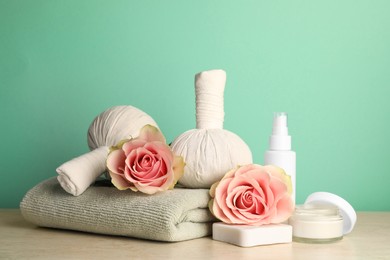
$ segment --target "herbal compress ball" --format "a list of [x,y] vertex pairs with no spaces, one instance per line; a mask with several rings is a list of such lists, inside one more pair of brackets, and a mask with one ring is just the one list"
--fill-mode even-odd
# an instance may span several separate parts
[[196,128],[185,132],[176,138],[171,145],[175,154],[180,155],[184,158],[186,164],[183,177],[178,182],[184,186],[191,188],[208,188],[215,182],[221,179],[225,173],[238,165],[248,164],[252,163],[252,155],[250,150],[246,143],[237,135],[229,131],[223,129],[224,111],[224,104],[223,97],[226,80],[226,73],[222,70],[203,71],[195,76],[196,112]]

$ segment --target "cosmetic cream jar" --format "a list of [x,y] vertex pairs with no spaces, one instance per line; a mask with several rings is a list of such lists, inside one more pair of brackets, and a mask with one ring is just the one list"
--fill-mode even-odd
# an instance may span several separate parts
[[336,206],[321,204],[307,204],[303,205],[297,206],[294,213],[288,222],[293,226],[293,240],[297,242],[316,243],[327,243],[336,241],[342,239],[343,235],[343,217],[339,214],[339,210]]
[[316,243],[327,243],[337,241],[343,238],[343,236],[351,232],[356,222],[357,217],[354,209],[346,200],[334,194],[326,192],[315,192],[308,196],[304,204],[297,206],[294,213],[289,219],[289,223],[293,228],[293,240],[297,242]]

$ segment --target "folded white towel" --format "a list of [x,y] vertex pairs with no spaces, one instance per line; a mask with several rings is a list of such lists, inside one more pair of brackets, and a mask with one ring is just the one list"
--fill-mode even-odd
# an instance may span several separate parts
[[172,242],[192,239],[207,236],[211,234],[212,223],[215,219],[208,209],[209,194],[207,189],[187,189],[177,188],[151,195],[129,190],[121,191],[110,185],[93,185],[80,196],[71,196],[62,189],[56,179],[52,178],[37,185],[26,194],[19,207],[25,219],[39,226],[74,230],[112,235],[116,235]]

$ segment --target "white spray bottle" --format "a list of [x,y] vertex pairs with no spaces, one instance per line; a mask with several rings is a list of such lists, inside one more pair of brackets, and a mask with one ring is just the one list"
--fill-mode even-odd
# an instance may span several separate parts
[[291,177],[292,185],[292,198],[295,204],[296,196],[296,153],[291,150],[291,137],[288,133],[287,120],[287,113],[283,112],[276,112],[274,115],[273,127],[272,134],[269,139],[269,150],[265,152],[264,163],[266,165],[273,165],[277,166],[281,168]]

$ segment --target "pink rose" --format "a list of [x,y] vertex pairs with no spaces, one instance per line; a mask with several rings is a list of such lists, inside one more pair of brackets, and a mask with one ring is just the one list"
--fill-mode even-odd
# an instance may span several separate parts
[[211,199],[209,205],[210,210],[217,218],[226,223],[231,224],[239,224],[260,225],[274,223],[280,223],[288,219],[291,215],[294,209],[294,204],[291,197],[291,193],[292,189],[290,177],[280,168],[273,166],[263,166],[254,164],[250,164],[232,169],[218,182],[213,184],[210,190]]
[[156,127],[149,125],[145,125],[141,130],[139,136],[133,139],[123,141],[113,148],[107,159],[107,167],[114,186],[121,190],[130,189],[134,191],[140,191],[144,193],[151,194],[169,189],[172,189],[184,172],[184,163],[183,158],[179,156],[175,156],[170,148],[166,143],[165,138],[162,134]]

